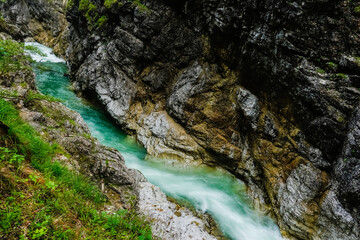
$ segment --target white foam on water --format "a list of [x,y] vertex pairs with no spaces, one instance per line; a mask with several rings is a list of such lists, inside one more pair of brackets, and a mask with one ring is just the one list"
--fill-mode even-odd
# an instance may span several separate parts
[[52,49],[45,46],[39,43],[35,42],[25,42],[25,46],[31,46],[36,47],[46,56],[42,56],[36,53],[30,51],[26,51],[31,57],[34,61],[39,62],[52,62],[56,63],[60,62],[64,62],[66,61],[58,57],[53,53]]
[[244,183],[237,181],[224,171],[218,170],[220,173],[216,171],[197,171],[192,169],[168,172],[167,170],[159,165],[155,168],[154,167],[140,162],[135,158],[124,155],[128,166],[138,169],[147,177],[149,181],[158,186],[167,194],[177,199],[185,199],[191,202],[196,208],[213,216],[219,225],[221,229],[230,238],[236,240],[279,240],[283,239],[280,233],[278,226],[270,219],[259,212],[254,210],[249,206],[249,202],[245,202],[235,195],[241,193],[231,189],[243,189]]

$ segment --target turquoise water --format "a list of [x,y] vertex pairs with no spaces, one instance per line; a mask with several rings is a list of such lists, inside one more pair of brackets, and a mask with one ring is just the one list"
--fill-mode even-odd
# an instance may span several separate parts
[[42,92],[63,100],[66,106],[80,113],[89,127],[91,134],[95,137],[104,145],[118,149],[124,157],[128,167],[140,170],[151,183],[160,187],[167,195],[212,215],[225,235],[231,239],[246,240],[273,240],[282,239],[278,228],[272,220],[250,207],[250,201],[245,193],[245,187],[243,183],[222,170],[205,167],[189,167],[185,168],[171,167],[158,160],[145,160],[146,152],[144,148],[138,144],[134,138],[127,135],[116,126],[112,120],[101,110],[89,104],[84,100],[77,97],[71,89],[69,79],[63,75],[67,70],[65,63],[60,59],[51,54],[51,50],[42,45],[36,44],[42,51],[47,53],[48,57],[32,56],[37,62],[34,67],[38,89]]

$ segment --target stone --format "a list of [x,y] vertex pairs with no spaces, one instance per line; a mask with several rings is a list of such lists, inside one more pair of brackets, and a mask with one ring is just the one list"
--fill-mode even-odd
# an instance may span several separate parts
[[[310,221],[317,215],[319,210],[317,204],[316,199],[321,193],[323,186],[320,170],[308,164],[307,165],[301,164],[292,171],[283,186],[280,187],[279,193],[279,198],[280,214],[285,224],[289,225],[289,233],[293,235],[298,236],[303,234],[303,229],[306,229],[306,232],[313,232],[314,223]],[[301,237],[306,238],[306,233]],[[312,205],[308,204],[313,201]]]
[[252,129],[256,131],[258,126],[257,125],[258,120],[260,112],[260,108],[257,97],[249,92],[250,91],[240,88],[238,88],[237,102],[243,114],[248,120],[250,124]]
[[201,239],[205,240],[212,239],[217,239],[204,231],[206,223],[198,217],[195,217],[191,211],[167,200],[166,195],[157,187],[147,182],[139,183],[139,198],[138,203],[139,211],[145,215],[148,219],[153,221],[153,226],[152,230],[154,235],[163,239]]
[[28,37],[31,37],[40,42],[45,43],[51,47],[53,47],[56,53],[61,56],[65,56],[65,52],[68,45],[67,37],[68,33],[67,22],[65,16],[65,11],[66,3],[62,0],[54,0],[50,1],[40,0],[8,0],[0,3],[0,11],[7,25],[4,30],[17,39],[22,40]]

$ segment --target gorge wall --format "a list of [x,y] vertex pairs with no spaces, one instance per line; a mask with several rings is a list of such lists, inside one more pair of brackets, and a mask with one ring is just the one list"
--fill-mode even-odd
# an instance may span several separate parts
[[10,35],[17,40],[23,40],[28,37],[32,38],[37,41],[45,44],[53,48],[55,53],[62,56],[65,56],[65,52],[68,44],[68,24],[65,16],[67,0],[8,0],[0,2],[0,11],[4,21],[0,21],[3,28],[2,31]]
[[175,1],[156,0],[128,1],[84,1],[72,0],[68,5],[67,19],[70,27],[68,57],[74,88],[85,96],[99,100],[118,123],[140,141],[152,156],[176,159],[189,163],[216,165],[226,169],[247,183],[254,202],[260,207],[269,206],[285,237],[301,239],[358,239],[360,218],[358,203],[360,199],[359,126],[359,76],[360,72],[359,1],[322,0],[294,2],[290,1],[179,0]]

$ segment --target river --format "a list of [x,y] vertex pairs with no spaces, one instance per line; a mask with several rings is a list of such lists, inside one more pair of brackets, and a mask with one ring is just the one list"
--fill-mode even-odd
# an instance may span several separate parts
[[151,183],[160,187],[165,193],[178,201],[192,206],[199,210],[210,214],[218,224],[221,230],[228,238],[236,240],[275,240],[282,239],[278,226],[271,219],[260,212],[251,208],[251,201],[246,195],[244,183],[236,179],[224,170],[207,167],[180,167],[170,166],[159,160],[145,160],[146,150],[136,142],[134,138],[125,134],[101,109],[90,104],[85,100],[77,97],[71,89],[70,79],[63,74],[68,71],[64,61],[51,53],[51,49],[37,43],[26,43],[37,47],[47,56],[31,55],[37,63],[33,65],[36,76],[36,83],[40,92],[63,100],[63,104],[71,109],[80,113],[93,135],[104,145],[118,149],[122,154],[128,167],[140,170]]

